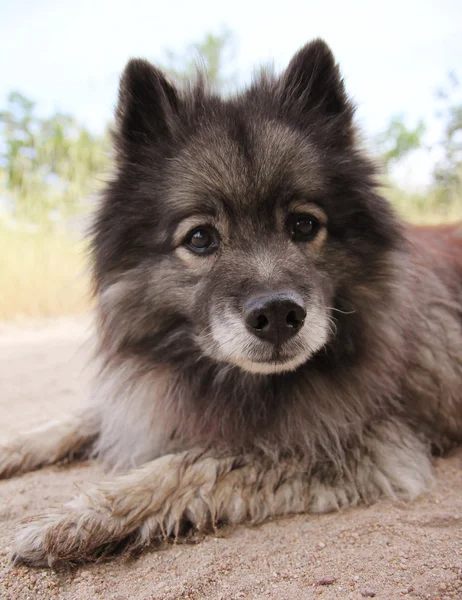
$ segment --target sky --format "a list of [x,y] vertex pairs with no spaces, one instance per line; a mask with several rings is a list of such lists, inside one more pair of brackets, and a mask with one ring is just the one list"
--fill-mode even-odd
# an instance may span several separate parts
[[[118,77],[129,57],[142,56],[161,63],[167,48],[180,53],[189,43],[200,41],[206,32],[219,32],[224,25],[234,33],[236,44],[234,68],[243,82],[248,81],[252,70],[262,64],[272,64],[280,72],[300,46],[316,37],[323,37],[334,51],[345,79],[347,89],[358,106],[358,122],[369,138],[384,130],[394,114],[403,114],[409,126],[414,126],[422,117],[428,125],[427,144],[433,145],[441,135],[441,125],[435,115],[439,107],[434,92],[446,82],[449,71],[455,72],[462,81],[462,0],[388,0],[384,2],[369,0],[265,0],[210,1],[206,0],[134,0],[122,2],[118,0],[0,0],[0,111],[10,90],[18,90],[37,102],[37,111],[44,116],[58,109],[72,114],[94,131],[101,131],[111,117],[117,94]],[[398,172],[398,176],[414,186],[428,182],[436,150],[432,152],[421,151],[404,165],[404,172]]]

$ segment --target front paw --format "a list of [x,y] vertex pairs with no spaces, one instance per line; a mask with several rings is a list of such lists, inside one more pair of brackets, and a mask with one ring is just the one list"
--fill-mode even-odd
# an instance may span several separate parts
[[37,567],[52,566],[55,562],[57,558],[55,550],[62,539],[63,523],[64,522],[63,515],[58,513],[51,513],[46,515],[39,515],[23,520],[18,527],[13,546],[14,552],[12,558],[15,564],[22,563]]
[[19,526],[14,542],[14,552],[13,559],[15,563],[22,563],[38,567],[46,566],[55,567],[61,563],[77,563],[90,560],[95,560],[113,552],[124,540],[128,540],[132,532],[129,528],[125,528],[118,518],[112,516],[105,511],[101,512],[90,508],[83,510],[77,510],[70,508],[64,511],[33,517],[23,521]]

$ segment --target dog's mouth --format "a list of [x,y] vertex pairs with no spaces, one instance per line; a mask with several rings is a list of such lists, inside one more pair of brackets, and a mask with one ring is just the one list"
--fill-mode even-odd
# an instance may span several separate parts
[[228,359],[229,362],[239,367],[245,371],[258,374],[273,374],[291,371],[293,371],[309,360],[311,352],[306,351],[304,352],[293,356],[287,357],[276,356],[269,359],[261,359],[235,356]]

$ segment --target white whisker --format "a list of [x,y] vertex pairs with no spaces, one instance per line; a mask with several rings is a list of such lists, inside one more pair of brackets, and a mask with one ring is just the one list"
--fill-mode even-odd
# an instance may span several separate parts
[[347,315],[356,313],[356,311],[355,310],[349,311],[344,311],[340,309],[332,307],[326,306],[326,309],[329,310],[337,312],[339,312],[342,314],[343,314]]

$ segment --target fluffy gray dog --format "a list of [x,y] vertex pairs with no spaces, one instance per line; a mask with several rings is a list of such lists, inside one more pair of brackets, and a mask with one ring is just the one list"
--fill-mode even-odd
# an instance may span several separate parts
[[8,476],[73,456],[94,455],[120,473],[92,485],[66,505],[22,523],[15,541],[16,560],[38,565],[98,558],[117,550],[133,550],[191,529],[210,529],[220,523],[257,522],[286,513],[329,511],[361,502],[370,503],[383,495],[412,500],[431,483],[431,448],[443,451],[462,440],[462,228],[417,228],[402,224],[378,192],[375,167],[360,147],[353,123],[353,110],[330,49],[318,39],[299,51],[280,78],[264,71],[245,92],[225,99],[211,92],[201,78],[185,90],[172,86],[161,71],[142,59],[129,61],[121,80],[115,130],[116,170],[106,189],[92,229],[92,256],[97,309],[98,356],[102,364],[89,410],[0,446],[0,474]]

